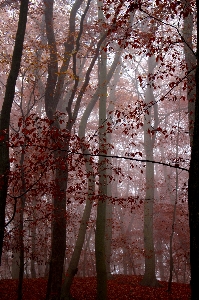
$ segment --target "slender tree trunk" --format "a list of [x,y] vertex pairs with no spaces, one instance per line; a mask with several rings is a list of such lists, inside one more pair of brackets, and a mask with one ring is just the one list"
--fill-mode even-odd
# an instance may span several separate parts
[[74,277],[77,272],[78,265],[83,245],[85,237],[87,225],[89,220],[92,207],[92,204],[95,197],[95,178],[94,174],[89,155],[89,151],[82,145],[82,150],[85,156],[85,160],[87,173],[89,175],[88,178],[88,194],[86,204],[80,226],[77,239],[73,253],[69,265],[62,289],[61,298],[61,299],[66,300],[68,300],[72,298],[70,294],[70,290],[73,280]]
[[20,254],[19,274],[18,289],[18,293],[17,300],[22,300],[23,296],[23,287],[24,269],[24,249],[23,232],[23,216],[25,204],[25,199],[24,195],[21,199],[21,203],[20,218],[19,232],[20,236],[19,238],[20,244]]
[[[124,220],[124,216],[123,212],[122,207],[119,206],[118,209],[119,221],[120,225],[121,235],[123,238],[123,272],[126,276],[128,273],[129,266],[131,260],[133,266],[133,260],[130,258],[131,254],[129,250],[129,241],[130,233],[132,226],[134,218],[133,214],[131,218],[131,219],[126,230],[125,231]],[[129,183],[127,189],[127,195],[128,193],[129,187]],[[135,274],[135,270],[134,265],[133,268]]]
[[163,243],[161,238],[158,238],[157,241],[157,251],[158,255],[157,253],[158,261],[158,267],[160,275],[160,279],[161,281],[165,281],[166,280],[165,275],[165,268],[163,262],[163,249],[162,245]]
[[[158,286],[158,282],[156,278],[155,269],[155,256],[153,234],[153,215],[154,193],[154,164],[151,162],[146,162],[146,194],[144,204],[144,239],[145,261],[145,271],[143,279],[141,284],[145,286]],[[154,130],[157,126],[158,118],[156,114],[155,109],[157,109],[157,104],[154,103],[154,98],[152,84],[152,80],[148,78],[148,83],[146,91],[145,101],[148,106],[145,114],[144,125],[144,143],[146,156],[146,160],[153,161],[153,149],[155,138],[155,131],[152,135],[152,129],[151,125],[152,119],[151,112],[152,102],[154,109],[154,119],[155,123],[154,126]],[[148,74],[153,74],[154,69],[156,64],[154,55],[148,58]]]
[[26,190],[25,178],[24,169],[24,162],[25,154],[24,154],[26,145],[25,147],[25,144],[22,148],[21,159],[20,158],[21,175],[22,189],[21,191],[23,195],[20,200],[21,202],[20,213],[19,232],[19,242],[20,250],[19,254],[20,259],[19,270],[18,292],[18,295],[17,300],[22,300],[23,296],[23,288],[24,268],[24,232],[23,234],[24,228],[23,224],[24,222],[24,211],[26,200],[26,195],[24,194]]
[[1,137],[0,142],[0,173],[1,179],[0,186],[1,184],[0,195],[0,265],[1,263],[1,259],[3,243],[4,233],[5,215],[6,199],[7,197],[8,179],[10,167],[9,162],[9,149],[8,145],[9,139],[9,133],[10,115],[15,93],[15,87],[20,67],[26,26],[28,10],[28,6],[29,0],[21,0],[21,3],[19,16],[18,27],[16,35],[15,44],[12,59],[11,67],[9,75],[7,81],[5,95],[1,112],[0,121],[0,133]]
[[190,2],[186,0],[182,0],[182,1],[184,5],[184,12],[189,11],[187,15],[185,17],[184,15],[183,37],[185,41],[183,45],[184,45],[184,51],[188,74],[187,77],[187,93],[188,109],[189,115],[188,113],[189,121],[189,128],[190,144],[192,147],[193,139],[194,122],[195,116],[195,95],[196,93],[195,76],[196,56],[194,55],[193,48],[192,35],[193,37],[193,13],[190,9]]
[[36,278],[35,261],[36,244],[36,217],[35,210],[36,200],[34,197],[33,202],[33,222],[31,230],[31,244],[32,248],[31,259],[31,278]]
[[111,278],[111,250],[112,232],[112,204],[110,187],[111,187],[109,182],[108,185],[108,190],[107,194],[108,197],[106,209],[106,226],[105,241],[106,241],[105,245],[105,249],[106,265],[107,277],[108,279]]
[[[171,292],[171,288],[173,275],[173,269],[174,265],[173,260],[173,238],[175,230],[176,211],[177,202],[178,198],[178,171],[176,167],[176,178],[175,195],[175,199],[173,211],[172,224],[172,229],[170,237],[169,248],[170,266],[169,275],[168,288],[168,292]],[[179,137],[180,113],[180,105],[179,107],[179,115],[178,128],[176,146],[176,162],[178,158]]]
[[[110,158],[107,158],[107,195],[108,197],[106,209],[106,243],[105,247],[106,255],[106,260],[107,278],[111,278],[111,267],[110,269],[111,261],[111,252],[112,230],[112,205],[113,207],[112,200],[112,160],[110,156],[111,156],[112,150],[110,146],[108,146],[107,150],[107,154]],[[107,135],[106,133],[107,141],[107,145],[111,145],[112,139],[113,114],[115,106],[116,96],[116,88],[117,84],[119,81],[120,77],[121,65],[119,64],[115,71],[114,75],[109,87],[110,89],[109,103],[107,111],[107,122],[109,125],[107,129]],[[107,77],[108,79],[108,75],[107,73]]]
[[20,214],[20,207],[19,203],[17,203],[17,207],[14,220],[13,221],[13,225],[14,233],[12,247],[13,245],[12,254],[12,279],[18,279],[19,277],[20,256],[19,243],[19,231],[15,229],[19,228]]
[[[105,248],[105,239],[106,217],[106,212],[107,190],[107,173],[106,175],[107,164],[106,159],[100,156],[99,157],[98,167],[99,175],[99,193],[97,209],[96,229],[95,236],[95,253],[96,261],[97,283],[97,300],[107,300],[107,280]],[[99,59],[99,85],[100,89],[99,102],[99,154],[107,154],[106,125],[106,111],[107,89],[107,82],[106,80],[107,76],[106,65],[107,61],[106,54],[103,50]],[[104,20],[103,11],[103,5],[101,1],[98,1],[98,17],[99,21],[103,24]],[[102,45],[102,48],[106,45]]]
[[191,157],[189,173],[188,192],[189,219],[190,235],[190,253],[191,275],[191,300],[198,300],[199,298],[198,280],[199,260],[199,200],[198,202],[199,196],[199,179],[198,181],[199,175],[199,0],[196,1],[197,11],[197,56],[196,79],[196,87],[195,110],[195,118],[193,138],[193,142],[191,150]]

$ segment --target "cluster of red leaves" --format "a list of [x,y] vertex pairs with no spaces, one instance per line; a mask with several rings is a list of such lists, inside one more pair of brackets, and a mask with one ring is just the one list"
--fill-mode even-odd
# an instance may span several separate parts
[[[147,299],[150,300],[154,299],[167,300],[186,300],[190,299],[190,290],[189,285],[177,283],[172,283],[172,289],[171,293],[167,293],[167,288],[168,284],[165,282],[161,282],[161,287],[157,288],[144,287],[139,284],[142,278],[141,276],[134,276],[116,275],[108,281],[108,300],[139,300]],[[96,300],[96,278],[80,278],[76,277],[73,282],[71,293],[75,300]],[[23,299],[36,300],[45,300],[45,296],[47,281],[48,280],[39,278],[40,279],[24,279],[23,290]],[[15,280],[5,279],[7,280],[0,280],[0,300],[13,300],[17,299],[17,281]]]

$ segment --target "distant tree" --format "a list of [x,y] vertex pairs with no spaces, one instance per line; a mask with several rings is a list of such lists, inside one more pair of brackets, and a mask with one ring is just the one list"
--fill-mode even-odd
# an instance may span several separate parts
[[[145,260],[145,271],[143,279],[141,284],[148,286],[158,286],[158,282],[156,278],[155,265],[155,253],[154,249],[153,226],[153,217],[154,195],[155,188],[154,185],[154,163],[150,162],[154,160],[154,146],[156,135],[152,130],[156,130],[158,126],[158,110],[153,91],[153,79],[151,79],[152,76],[157,63],[153,54],[148,57],[148,71],[147,86],[145,96],[145,102],[147,106],[144,117],[144,146],[147,160],[146,165],[146,194],[144,204],[144,238]],[[154,111],[153,117],[154,119],[154,124],[152,127],[152,106]]]

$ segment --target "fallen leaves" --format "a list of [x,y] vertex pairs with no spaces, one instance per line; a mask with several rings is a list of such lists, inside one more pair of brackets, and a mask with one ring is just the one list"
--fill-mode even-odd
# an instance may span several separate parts
[[[171,293],[167,293],[167,282],[161,282],[162,287],[158,288],[145,287],[138,284],[142,280],[142,276],[118,275],[114,275],[108,282],[108,300],[156,300],[188,300],[190,296],[190,289],[189,285],[180,283],[172,283],[172,289]],[[96,300],[96,278],[92,277],[81,278],[77,277],[74,280],[71,291],[72,295],[75,300]],[[23,290],[23,300],[44,300],[46,291],[47,280],[42,278],[36,279],[24,279]],[[17,300],[17,280],[5,279],[0,280],[0,300]]]

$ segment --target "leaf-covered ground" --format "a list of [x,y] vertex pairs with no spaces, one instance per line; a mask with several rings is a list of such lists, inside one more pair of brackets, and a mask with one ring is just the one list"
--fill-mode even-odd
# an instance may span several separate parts
[[[172,283],[172,292],[169,294],[167,291],[167,282],[161,282],[162,287],[158,288],[154,288],[144,287],[139,284],[141,277],[139,276],[133,276],[117,275],[112,279],[108,281],[108,300],[142,300],[147,299],[156,300],[154,299],[162,300],[160,299],[169,300],[188,300],[190,297],[190,289],[189,285],[174,283]],[[75,300],[96,300],[96,278],[75,278],[72,288],[72,294]],[[44,300],[46,290],[47,280],[42,278],[37,279],[24,279],[23,290],[23,300]],[[5,279],[7,280],[0,280],[0,300],[16,300],[17,298],[16,290],[17,290],[17,280]]]

